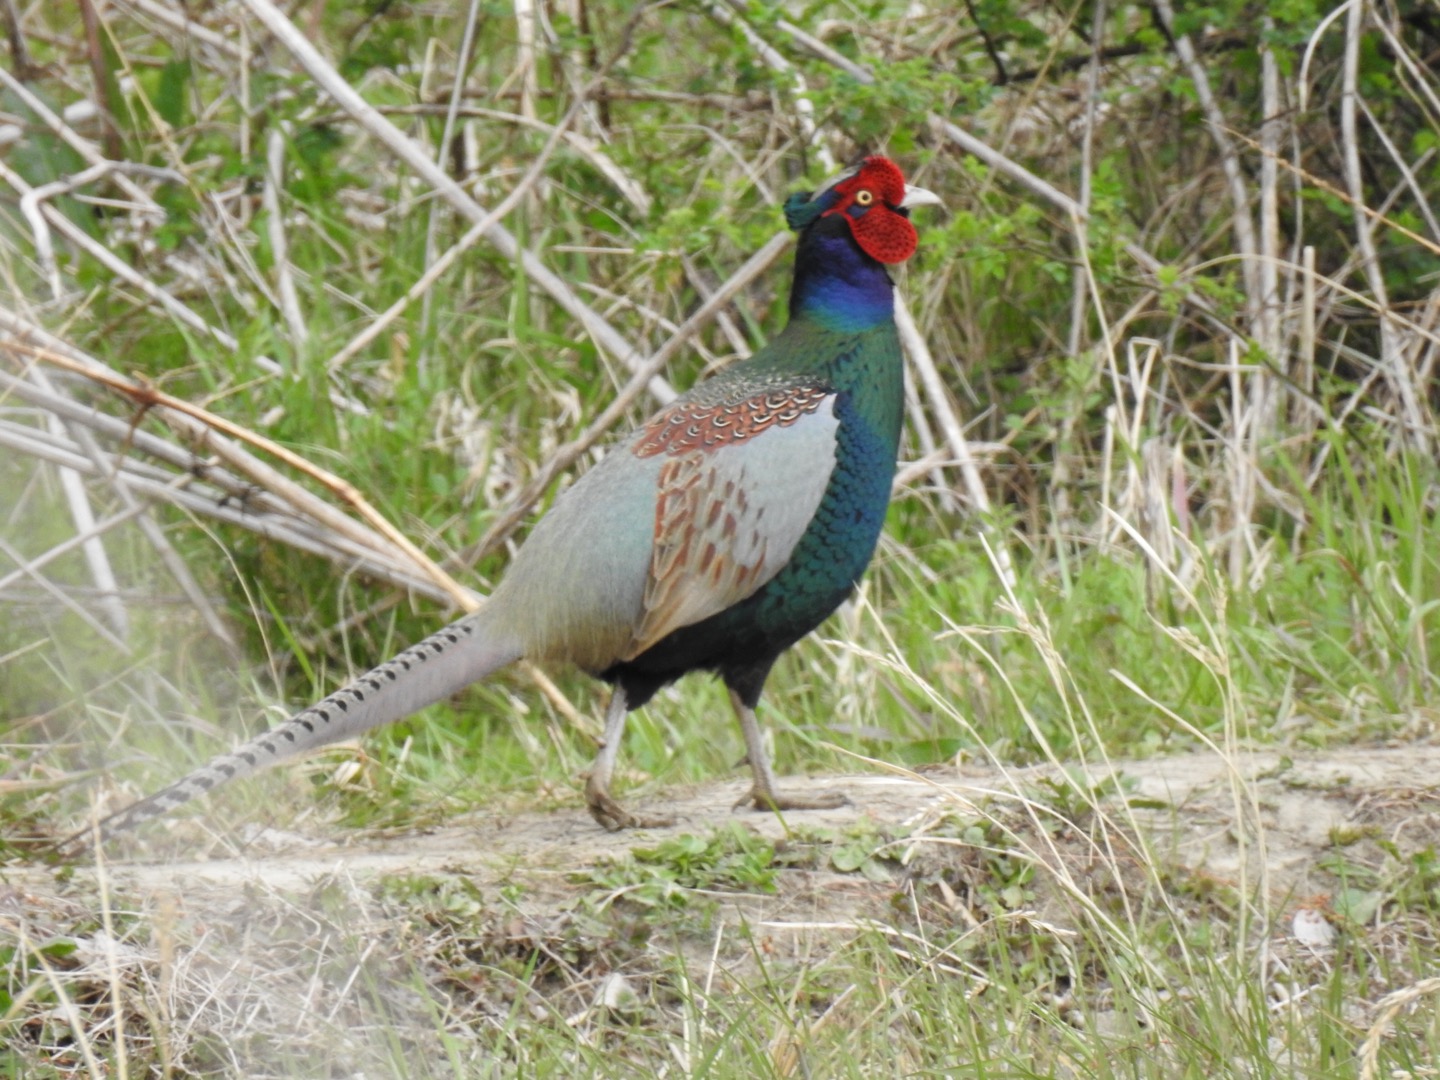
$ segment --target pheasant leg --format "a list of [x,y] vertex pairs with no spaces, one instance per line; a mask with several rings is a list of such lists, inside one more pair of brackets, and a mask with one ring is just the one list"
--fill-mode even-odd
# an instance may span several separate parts
[[791,810],[832,809],[851,804],[851,800],[841,792],[832,792],[811,797],[783,795],[777,791],[775,777],[755,712],[731,689],[730,694],[731,703],[741,726],[754,779],[751,791],[735,804],[736,809],[747,804],[758,810],[775,811]]
[[588,808],[593,818],[609,832],[630,828],[656,828],[673,824],[675,819],[668,817],[643,817],[628,812],[610,795],[609,789],[623,736],[628,710],[628,703],[623,689],[617,686],[612,694],[607,712],[601,746],[586,780],[585,797]]

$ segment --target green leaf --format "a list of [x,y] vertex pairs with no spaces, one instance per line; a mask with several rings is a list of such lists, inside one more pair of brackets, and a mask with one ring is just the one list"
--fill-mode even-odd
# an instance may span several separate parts
[[154,103],[159,114],[172,128],[184,126],[188,120],[189,110],[189,88],[192,76],[191,64],[188,59],[169,61],[161,70],[158,86],[154,98]]

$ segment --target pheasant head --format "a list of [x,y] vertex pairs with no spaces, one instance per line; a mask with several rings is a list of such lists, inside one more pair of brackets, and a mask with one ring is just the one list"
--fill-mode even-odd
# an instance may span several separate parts
[[918,205],[939,205],[939,198],[925,189],[907,185],[900,169],[886,157],[870,156],[816,193],[795,193],[785,203],[786,222],[800,234],[790,305],[792,321],[802,318],[831,330],[852,333],[893,319],[893,288],[886,266],[904,262],[914,254],[919,239],[908,213]]
[[863,253],[881,264],[903,263],[914,254],[918,243],[916,230],[909,220],[909,211],[917,205],[939,205],[940,199],[928,190],[907,185],[899,167],[887,158],[876,155],[867,158],[816,193],[795,193],[785,203],[786,220],[795,231],[803,231],[822,219],[835,218],[845,222],[852,238]]

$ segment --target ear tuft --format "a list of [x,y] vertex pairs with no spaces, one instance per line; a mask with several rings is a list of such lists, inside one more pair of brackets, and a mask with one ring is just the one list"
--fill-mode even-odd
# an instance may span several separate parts
[[812,200],[812,192],[797,192],[790,195],[786,200],[783,207],[786,220],[791,229],[798,232],[812,224],[820,215],[824,208],[824,200]]

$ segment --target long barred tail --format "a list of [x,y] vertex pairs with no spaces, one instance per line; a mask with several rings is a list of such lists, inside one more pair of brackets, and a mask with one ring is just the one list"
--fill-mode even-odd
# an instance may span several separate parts
[[510,642],[492,640],[482,610],[433,634],[274,728],[231,752],[222,755],[169,786],[101,820],[97,826],[81,830],[56,846],[61,852],[75,854],[87,848],[97,837],[103,842],[189,802],[219,786],[315,748],[339,742],[408,715],[455,692],[519,658],[522,651]]

